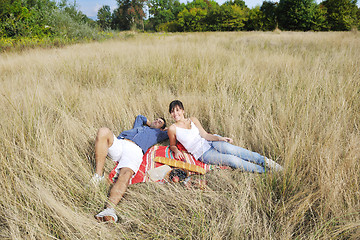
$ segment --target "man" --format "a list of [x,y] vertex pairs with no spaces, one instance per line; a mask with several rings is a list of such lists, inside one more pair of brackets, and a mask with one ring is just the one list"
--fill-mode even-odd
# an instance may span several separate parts
[[128,187],[129,181],[137,172],[142,162],[143,155],[151,146],[168,138],[165,119],[159,118],[152,122],[148,121],[146,117],[141,115],[138,115],[135,120],[133,128],[123,132],[116,138],[109,128],[99,128],[95,143],[95,152],[96,168],[95,173],[91,180],[92,183],[97,184],[104,178],[103,173],[105,163],[107,154],[114,161],[118,163],[116,169],[119,173],[118,179],[114,184],[111,189],[106,208],[95,216],[96,219],[100,221],[112,221],[117,222],[117,217],[114,208],[120,201]]

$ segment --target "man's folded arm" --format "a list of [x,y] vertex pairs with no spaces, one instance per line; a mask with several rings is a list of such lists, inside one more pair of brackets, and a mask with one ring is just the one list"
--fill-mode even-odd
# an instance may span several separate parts
[[150,123],[146,117],[142,115],[138,115],[135,120],[133,127],[133,128],[140,127],[144,125],[146,125],[150,126]]

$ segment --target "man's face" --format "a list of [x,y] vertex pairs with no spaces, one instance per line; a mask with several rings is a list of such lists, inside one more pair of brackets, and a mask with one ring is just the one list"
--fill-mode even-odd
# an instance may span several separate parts
[[157,128],[159,129],[164,125],[164,121],[161,119],[159,118],[157,119],[150,124],[150,127],[153,128]]

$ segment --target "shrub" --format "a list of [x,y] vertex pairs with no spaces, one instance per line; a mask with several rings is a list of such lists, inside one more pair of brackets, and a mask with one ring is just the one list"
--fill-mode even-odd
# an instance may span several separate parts
[[173,22],[169,22],[160,24],[156,27],[156,31],[161,32],[179,32],[181,31],[181,27],[179,23],[176,21],[171,21]]

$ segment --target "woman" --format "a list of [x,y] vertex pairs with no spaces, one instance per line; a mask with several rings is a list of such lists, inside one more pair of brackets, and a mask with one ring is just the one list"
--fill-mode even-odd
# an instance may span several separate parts
[[170,143],[170,148],[173,152],[176,159],[183,160],[184,156],[180,150],[176,147],[176,141],[178,141],[197,159],[207,164],[218,165],[224,165],[236,168],[240,168],[246,171],[261,173],[265,172],[266,167],[272,168],[273,170],[280,171],[283,169],[280,165],[269,159],[259,154],[231,144],[233,141],[231,138],[210,134],[205,131],[197,118],[193,117],[187,118],[184,117],[184,108],[182,102],[178,100],[173,100],[169,106],[169,113],[175,121],[175,123],[169,127],[168,132]]

